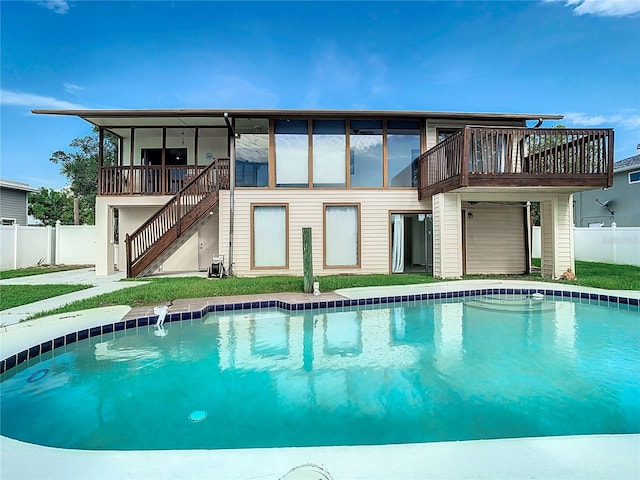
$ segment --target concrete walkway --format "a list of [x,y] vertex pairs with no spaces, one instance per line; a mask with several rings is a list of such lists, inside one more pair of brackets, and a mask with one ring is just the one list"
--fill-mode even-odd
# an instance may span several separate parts
[[74,284],[93,285],[93,287],[75,292],[0,311],[0,326],[5,326],[15,324],[35,314],[55,309],[72,302],[123,289],[146,284],[146,282],[121,282],[126,276],[124,272],[120,272],[113,275],[103,276],[96,276],[94,268],[85,268],[16,278],[0,280],[0,287],[4,285],[29,285]]

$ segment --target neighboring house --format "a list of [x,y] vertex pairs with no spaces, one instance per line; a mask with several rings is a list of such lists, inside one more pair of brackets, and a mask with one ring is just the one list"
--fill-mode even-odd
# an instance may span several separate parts
[[215,254],[224,255],[225,267],[240,276],[303,274],[302,228],[312,227],[313,266],[315,275],[423,271],[440,278],[455,278],[465,274],[529,272],[531,239],[529,201],[541,201],[543,276],[556,278],[573,266],[573,192],[611,186],[613,141],[612,130],[526,128],[527,120],[560,120],[559,115],[386,111],[304,110],[193,110],[37,110],[33,113],[77,116],[99,127],[102,145],[106,134],[115,136],[119,144],[118,158],[105,163],[101,150],[96,217],[98,232],[97,274],[109,274],[117,267],[132,277],[163,271],[207,270]]
[[8,180],[0,179],[0,221],[2,225],[27,225],[28,209],[28,194],[39,191],[24,183]]
[[574,219],[576,227],[601,226],[609,226],[615,222],[618,227],[640,227],[640,154],[639,154],[614,163],[614,178],[613,187],[580,192],[573,196],[575,208]]

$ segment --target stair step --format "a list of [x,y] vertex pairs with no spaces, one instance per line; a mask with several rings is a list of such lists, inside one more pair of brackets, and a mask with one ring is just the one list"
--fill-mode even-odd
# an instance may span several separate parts
[[476,309],[503,313],[546,312],[550,312],[555,311],[555,303],[539,299],[535,299],[530,296],[524,295],[520,296],[501,297],[487,296],[477,297],[473,300],[466,303],[467,306]]

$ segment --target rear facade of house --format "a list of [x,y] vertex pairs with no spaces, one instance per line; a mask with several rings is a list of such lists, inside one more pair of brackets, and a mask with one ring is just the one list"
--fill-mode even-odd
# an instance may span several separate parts
[[541,202],[543,275],[556,278],[573,266],[572,193],[611,185],[613,131],[539,128],[543,120],[560,119],[560,115],[547,115],[388,111],[264,110],[138,110],[38,111],[34,113],[78,116],[98,126],[101,138],[99,192],[95,205],[98,230],[96,272],[102,275],[125,269],[130,277],[163,272],[206,270],[215,256],[223,255],[226,270],[240,276],[303,274],[302,228],[311,227],[314,275],[422,272],[441,278],[456,278],[464,274],[523,273],[530,271],[530,202]]

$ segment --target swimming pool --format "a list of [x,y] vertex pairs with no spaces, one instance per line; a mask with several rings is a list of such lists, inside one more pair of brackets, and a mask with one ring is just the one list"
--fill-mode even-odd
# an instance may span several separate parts
[[39,362],[8,372],[2,384],[2,434],[29,442],[71,448],[98,449],[173,449],[382,444],[455,440],[602,433],[636,433],[640,431],[639,318],[637,310],[609,309],[577,300],[549,298],[539,303],[526,296],[507,295],[421,302],[288,312],[275,309],[217,313],[198,319],[167,324],[165,337],[155,336],[155,327],[143,327],[93,337],[40,355]]

